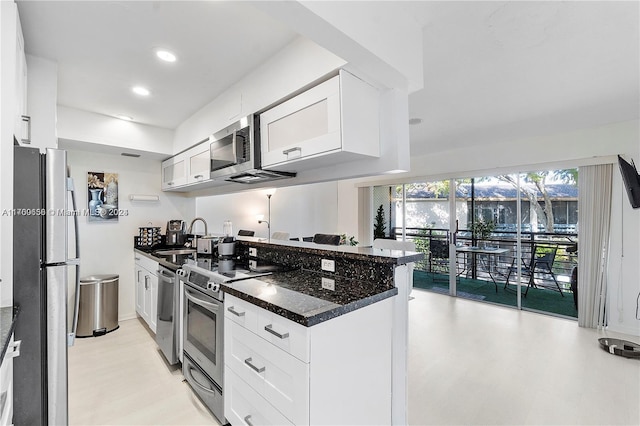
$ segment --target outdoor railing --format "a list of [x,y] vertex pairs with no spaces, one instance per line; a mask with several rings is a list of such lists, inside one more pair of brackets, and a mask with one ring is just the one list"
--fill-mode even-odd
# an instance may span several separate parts
[[[564,231],[552,233],[542,232],[521,232],[522,250],[522,257],[528,263],[535,245],[556,248],[556,255],[552,265],[552,270],[564,291],[569,288],[571,274],[573,269],[577,264],[577,252],[570,250],[576,247],[577,241],[577,234]],[[516,266],[517,250],[516,230],[498,230],[493,232],[489,238],[482,240],[475,239],[470,230],[460,230],[456,237],[456,245],[481,246],[509,249],[505,254],[496,256],[496,271],[505,281],[510,268]],[[425,253],[425,259],[417,264],[415,268],[430,272],[435,272],[431,269],[430,254],[431,241],[436,240],[451,242],[449,229],[440,228],[406,228],[406,238],[415,242],[417,250]],[[472,276],[483,280],[482,263],[473,263]],[[536,281],[540,280],[547,284],[555,286],[551,277],[542,275],[536,277]],[[392,228],[392,234],[401,240],[402,228]],[[515,272],[513,272],[509,282],[515,282]],[[460,265],[466,269],[469,265]]]

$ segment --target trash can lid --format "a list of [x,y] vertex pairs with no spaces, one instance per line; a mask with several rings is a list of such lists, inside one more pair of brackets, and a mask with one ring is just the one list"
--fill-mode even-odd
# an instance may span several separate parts
[[119,278],[119,275],[115,274],[97,274],[95,275],[88,276],[80,279],[80,284],[94,284],[98,282],[111,281],[115,280]]

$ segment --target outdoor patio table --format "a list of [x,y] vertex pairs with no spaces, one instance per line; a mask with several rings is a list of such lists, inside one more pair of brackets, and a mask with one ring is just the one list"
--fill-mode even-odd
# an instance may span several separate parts
[[466,256],[471,253],[472,257],[472,263],[475,273],[475,265],[477,265],[477,255],[481,254],[486,256],[480,256],[480,261],[485,267],[496,288],[496,293],[498,289],[497,283],[493,273],[497,264],[497,256],[502,255],[510,251],[509,249],[501,248],[483,248],[472,246],[456,246],[456,253],[463,253],[465,257],[464,265],[467,265]]

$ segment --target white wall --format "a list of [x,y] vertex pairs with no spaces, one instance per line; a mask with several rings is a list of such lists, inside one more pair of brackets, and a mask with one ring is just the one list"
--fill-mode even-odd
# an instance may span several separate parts
[[[73,150],[68,150],[68,160],[77,193],[77,205],[79,209],[88,209],[86,184],[88,171],[97,171],[118,173],[119,185],[118,196],[120,209],[127,211],[128,215],[119,217],[118,223],[87,222],[87,216],[79,218],[79,225],[81,268],[80,277],[96,274],[119,274],[119,320],[135,317],[133,237],[138,235],[138,227],[149,226],[149,221],[154,226],[160,226],[164,235],[167,221],[171,219],[186,219],[193,216],[194,199],[184,198],[178,194],[160,192],[160,161]],[[160,196],[160,202],[129,202],[129,194],[155,194]],[[74,295],[69,294],[70,301]]]
[[126,152],[143,154],[152,152],[151,158],[168,158],[172,152],[173,131],[157,127],[126,121],[100,114],[59,105],[57,109],[57,133],[60,140],[60,146],[66,149],[70,148],[91,150],[96,152],[107,151],[114,153]]
[[[289,232],[291,237],[305,237],[312,236],[316,233],[345,234],[357,236],[357,199],[350,199],[351,190],[347,189],[346,198],[342,196],[344,187],[338,182],[321,183],[280,188],[271,198],[271,232]],[[223,220],[232,220],[235,234],[240,229],[254,230],[257,237],[267,238],[267,225],[257,223],[256,215],[264,214],[266,221],[268,214],[268,200],[265,189],[234,194],[200,197],[196,200],[196,214],[207,221],[210,233],[221,233]],[[351,184],[346,188],[354,188]],[[201,233],[203,228],[197,228]]]

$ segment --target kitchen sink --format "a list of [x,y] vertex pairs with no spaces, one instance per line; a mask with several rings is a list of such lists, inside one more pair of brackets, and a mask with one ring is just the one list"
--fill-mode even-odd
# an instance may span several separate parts
[[179,255],[192,254],[196,252],[196,250],[194,249],[170,249],[166,250],[158,250],[153,253],[160,256]]

